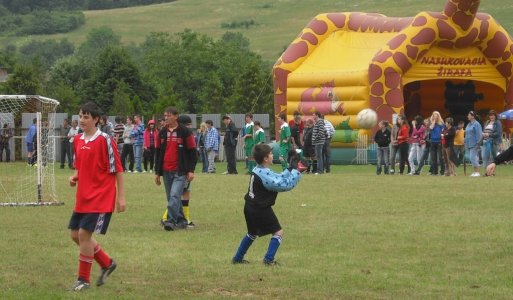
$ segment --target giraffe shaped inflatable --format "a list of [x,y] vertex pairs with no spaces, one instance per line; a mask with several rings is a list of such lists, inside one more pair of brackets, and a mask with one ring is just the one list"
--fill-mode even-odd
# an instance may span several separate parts
[[[307,116],[312,115],[314,111],[321,111],[337,128],[331,145],[336,148],[354,148],[355,141],[347,138],[365,134],[370,136],[371,130],[360,127],[356,120],[356,114],[366,108],[370,108],[377,112],[378,119],[392,121],[392,115],[416,110],[412,107],[405,110],[405,104],[416,103],[419,109],[443,109],[443,88],[448,80],[465,82],[472,81],[478,90],[490,90],[476,106],[501,110],[513,107],[513,41],[509,34],[488,14],[478,12],[480,0],[448,0],[442,12],[420,12],[416,16],[407,18],[396,18],[374,13],[363,13],[357,12],[320,14],[315,17],[290,45],[274,65],[275,114],[286,113],[290,118],[296,110]],[[425,95],[420,99],[421,86],[431,86],[438,85],[441,92],[435,95]],[[416,99],[404,99],[409,94],[414,95]],[[404,88],[409,83],[414,84],[408,89]]]

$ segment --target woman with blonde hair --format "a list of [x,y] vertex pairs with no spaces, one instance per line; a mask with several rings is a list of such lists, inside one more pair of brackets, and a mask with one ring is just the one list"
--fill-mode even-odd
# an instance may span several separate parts
[[204,122],[202,122],[199,129],[198,130],[196,137],[196,143],[199,156],[200,159],[202,163],[202,173],[207,173],[208,171],[208,167],[209,163],[208,161],[207,152],[205,148],[205,141],[207,130],[207,124]]
[[443,176],[445,168],[441,153],[442,153],[441,140],[442,134],[444,127],[444,123],[443,119],[438,111],[434,111],[431,116],[430,121],[430,139],[431,137],[430,152],[431,162],[432,166],[431,171],[431,175],[438,175],[438,165],[440,162],[440,172]]

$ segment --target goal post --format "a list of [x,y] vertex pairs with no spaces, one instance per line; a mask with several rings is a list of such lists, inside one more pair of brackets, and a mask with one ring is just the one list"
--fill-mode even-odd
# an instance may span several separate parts
[[[56,135],[56,111],[59,101],[38,95],[0,95],[0,135],[8,131],[10,135],[2,140],[9,151],[0,154],[1,161],[0,166],[0,206],[31,206],[64,205],[57,200],[55,181],[56,145],[60,137]],[[27,142],[32,143],[33,149],[28,148]],[[36,133],[30,129],[34,124]]]

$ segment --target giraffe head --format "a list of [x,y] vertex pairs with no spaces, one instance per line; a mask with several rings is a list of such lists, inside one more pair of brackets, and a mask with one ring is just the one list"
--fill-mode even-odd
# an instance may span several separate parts
[[480,0],[448,0],[444,8],[443,13],[452,20],[453,23],[459,26],[462,30],[466,31],[471,27],[473,23],[480,4]]

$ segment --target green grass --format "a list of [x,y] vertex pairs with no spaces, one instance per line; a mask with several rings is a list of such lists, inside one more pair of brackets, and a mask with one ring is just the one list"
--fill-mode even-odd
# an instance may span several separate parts
[[[12,37],[1,37],[0,41],[4,44],[8,43],[21,44],[31,39],[67,38],[77,45],[84,41],[91,29],[103,26],[111,27],[115,32],[121,36],[124,43],[141,43],[150,32],[168,32],[173,33],[180,32],[187,28],[218,38],[227,30],[221,27],[221,23],[227,23],[253,20],[258,24],[247,29],[237,29],[250,39],[252,49],[268,60],[275,61],[283,51],[312,18],[321,13],[361,11],[366,12],[376,12],[391,16],[413,16],[421,11],[442,11],[447,0],[420,1],[415,0],[392,1],[388,0],[334,1],[303,0],[257,1],[245,0],[241,1],[225,0],[210,1],[206,0],[179,0],[175,2],[141,7],[96,11],[86,11],[86,25],[71,33],[42,36],[36,36],[20,38]],[[509,33],[513,32],[513,4],[508,0],[483,1],[480,7],[480,11],[492,14]]]
[[[163,188],[154,185],[152,174],[129,174],[125,176],[128,211],[114,216],[107,235],[97,237],[101,244],[118,262],[118,268],[105,286],[78,295],[65,290],[76,278],[78,250],[68,237],[67,223],[73,207],[74,189],[65,185],[70,170],[56,170],[59,199],[66,205],[58,207],[0,207],[0,288],[0,299],[115,299],[225,299],[229,298],[274,299],[510,299],[513,292],[513,231],[511,191],[512,166],[500,167],[494,178],[465,178],[460,167],[457,178],[424,176],[375,176],[373,166],[334,166],[332,174],[318,176],[304,175],[297,189],[279,195],[275,209],[285,232],[283,243],[276,257],[282,265],[271,269],[261,264],[270,237],[258,238],[248,253],[249,265],[231,265],[230,261],[245,230],[243,212],[243,196],[247,189],[248,177],[244,175],[232,176],[197,174],[192,186],[191,217],[198,227],[188,231],[166,232],[159,227],[159,219],[165,207]],[[8,173],[5,165],[0,165],[0,180]],[[96,263],[93,267],[93,280],[99,273]]]

